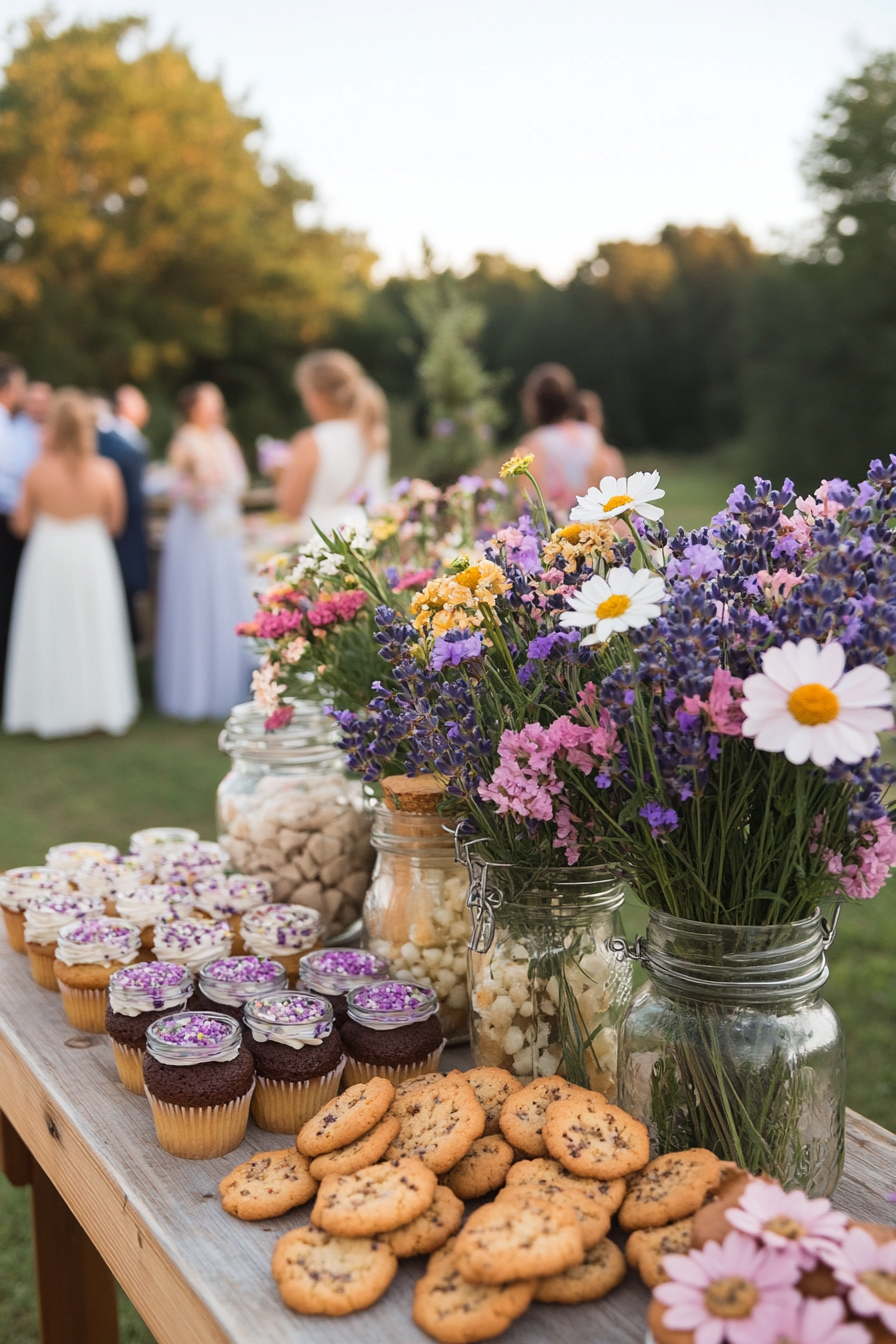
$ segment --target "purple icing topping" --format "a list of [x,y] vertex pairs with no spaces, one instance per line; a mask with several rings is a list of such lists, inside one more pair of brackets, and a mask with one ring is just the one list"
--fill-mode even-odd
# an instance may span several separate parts
[[115,973],[113,977],[116,988],[151,993],[155,990],[182,985],[188,980],[188,973],[177,964],[164,962],[149,962],[127,967]]
[[260,959],[254,956],[238,956],[213,961],[203,967],[202,976],[224,983],[238,984],[243,983],[261,983],[276,979],[283,973],[280,963]]
[[67,943],[75,945],[109,944],[119,944],[123,947],[133,944],[137,930],[130,924],[110,918],[100,917],[84,919],[64,928],[59,936]]
[[203,1014],[194,1014],[187,1016],[178,1016],[168,1019],[162,1019],[154,1025],[154,1034],[164,1043],[174,1045],[188,1045],[216,1049],[239,1029],[232,1021],[224,1022]]
[[316,1021],[322,1019],[326,1027],[324,1034],[329,1034],[331,1015],[326,1004],[319,999],[311,996],[289,994],[281,997],[273,995],[262,1000],[255,1000],[251,1002],[252,1015],[266,1022],[281,1024],[296,1024]]
[[435,997],[433,991],[427,987],[398,981],[384,981],[358,988],[352,992],[350,1003],[367,1012],[404,1012],[417,1009],[432,1002]]
[[387,968],[387,962],[373,954],[352,949],[329,949],[316,953],[309,954],[310,964],[314,970],[326,974],[333,974],[359,978],[373,977],[382,974]]

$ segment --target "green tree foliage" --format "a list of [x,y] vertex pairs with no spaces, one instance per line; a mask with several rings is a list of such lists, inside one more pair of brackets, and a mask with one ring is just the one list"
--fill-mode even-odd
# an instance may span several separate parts
[[804,162],[804,173],[823,210],[817,237],[798,260],[784,256],[766,261],[746,308],[746,382],[749,413],[748,437],[761,465],[779,476],[784,468],[805,488],[826,477],[857,474],[874,457],[896,452],[896,54],[878,55],[831,95]]
[[89,26],[77,24],[54,35],[43,20],[31,20],[24,43],[12,54],[0,95],[0,346],[16,350],[37,376],[95,387],[131,380],[165,393],[198,376],[218,380],[235,409],[237,429],[274,428],[278,410],[287,425],[297,410],[288,383],[292,361],[304,347],[327,336],[335,318],[358,308],[372,256],[357,236],[298,226],[295,209],[313,196],[312,188],[282,165],[265,164],[251,144],[261,122],[230,106],[218,81],[199,78],[186,54],[169,43],[126,61],[121,41],[143,25],[131,18]]

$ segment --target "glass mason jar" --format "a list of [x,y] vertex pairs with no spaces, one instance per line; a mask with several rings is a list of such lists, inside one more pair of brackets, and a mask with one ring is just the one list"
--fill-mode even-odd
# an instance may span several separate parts
[[219,748],[231,755],[232,765],[217,791],[218,842],[226,849],[237,872],[265,878],[272,884],[274,900],[307,906],[320,912],[329,937],[342,932],[358,918],[373,864],[369,818],[360,781],[347,780],[343,756],[336,745],[338,726],[315,704],[298,702],[292,723],[285,728],[265,733],[263,712],[252,702],[236,706],[219,738]]
[[612,1102],[617,1095],[617,1028],[631,997],[631,966],[617,957],[607,944],[621,933],[620,910],[625,896],[621,882],[603,867],[544,870],[535,880],[520,869],[474,861],[471,901],[476,912],[469,968],[471,999],[471,1044],[476,1065],[503,1067],[524,1081],[557,1073],[578,1085],[602,1092]]
[[468,1036],[467,944],[471,933],[467,899],[469,880],[466,868],[456,858],[454,837],[445,831],[442,816],[391,810],[381,803],[375,808],[372,838],[377,860],[364,904],[365,946],[388,962],[391,978],[433,987],[439,1002],[439,1018],[448,1043],[464,1042]]
[[753,1172],[766,1172],[787,1187],[799,1186],[812,1196],[829,1196],[841,1175],[844,1153],[844,1043],[838,1017],[818,993],[828,976],[824,952],[832,937],[820,915],[792,924],[761,926],[709,925],[651,911],[646,939],[640,940],[635,953],[650,977],[636,995],[622,1025],[620,1044],[620,1105],[648,1125],[654,1153],[703,1146]]

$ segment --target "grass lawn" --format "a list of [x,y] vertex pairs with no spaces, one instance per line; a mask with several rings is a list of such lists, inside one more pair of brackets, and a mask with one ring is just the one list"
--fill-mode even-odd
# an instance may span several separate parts
[[[217,749],[218,724],[186,725],[164,720],[148,710],[122,740],[100,735],[48,744],[31,737],[0,738],[0,868],[40,861],[50,844],[75,839],[107,840],[126,850],[131,831],[146,825],[179,824],[194,827],[207,839],[214,835],[214,790],[228,763]],[[843,1020],[850,1063],[847,1092],[849,1104],[887,1127],[896,1128],[896,979],[892,970],[896,953],[896,881],[873,902],[845,910],[830,958],[831,978],[826,993]],[[28,1191],[13,1190],[0,1177],[0,1341],[35,1344],[38,1338],[31,1256]],[[633,468],[661,466],[669,526],[696,527],[722,506],[729,491],[745,473],[714,458],[636,461]],[[119,1311],[123,1344],[152,1344],[151,1336],[123,1294]],[[634,906],[626,919],[631,935],[643,926],[643,910]]]

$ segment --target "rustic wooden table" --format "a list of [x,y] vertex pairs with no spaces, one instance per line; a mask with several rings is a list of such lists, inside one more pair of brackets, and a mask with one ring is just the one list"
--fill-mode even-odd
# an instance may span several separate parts
[[[423,1268],[423,1260],[403,1261],[389,1293],[367,1312],[338,1319],[296,1316],[283,1306],[268,1270],[272,1249],[280,1234],[307,1221],[307,1209],[270,1222],[241,1223],[222,1213],[216,1191],[221,1176],[254,1152],[289,1143],[251,1126],[238,1151],[214,1161],[181,1161],[158,1148],[147,1103],[121,1088],[107,1037],[82,1035],[67,1024],[59,997],[34,985],[26,958],[13,954],[0,938],[0,1110],[3,1114],[2,1168],[13,1183],[32,1186],[36,1258],[43,1344],[117,1344],[114,1278],[122,1285],[160,1344],[306,1344],[349,1344],[362,1338],[398,1344],[423,1344],[427,1338],[410,1320],[413,1287]],[[568,1344],[586,1339],[602,1344],[644,1344],[647,1292],[633,1274],[605,1301],[570,1308],[536,1304],[501,1337],[508,1344]],[[896,1186],[896,1136],[857,1115],[849,1114],[846,1172],[834,1202],[858,1218],[892,1222],[893,1207],[883,1196]],[[468,1063],[463,1051],[446,1052],[444,1067]]]

